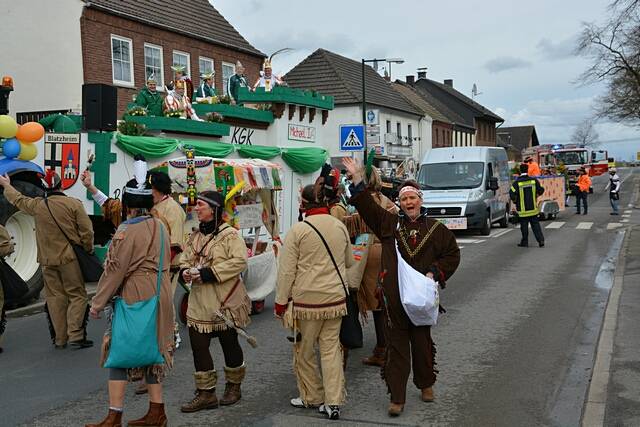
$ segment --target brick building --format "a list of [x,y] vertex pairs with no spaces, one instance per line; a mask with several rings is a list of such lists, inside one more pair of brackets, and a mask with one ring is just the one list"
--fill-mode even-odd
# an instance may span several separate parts
[[[53,112],[82,111],[82,83],[105,83],[118,87],[118,115],[122,114],[135,93],[144,86],[147,76],[154,72],[160,87],[174,78],[171,66],[175,63],[187,66],[187,73],[193,79],[194,88],[198,86],[200,73],[215,71],[215,86],[219,94],[225,91],[228,77],[235,73],[236,60],[243,62],[250,84],[257,79],[265,55],[253,46],[206,0],[186,0],[179,2],[144,0],[31,0],[27,2],[8,2],[5,12],[7,16],[24,17],[7,21],[3,29],[9,34],[24,34],[19,43],[4,43],[0,45],[0,57],[13,59],[3,64],[1,72],[14,78],[15,89],[10,98],[10,110],[20,122],[37,119]],[[55,26],[55,31],[47,30]]]

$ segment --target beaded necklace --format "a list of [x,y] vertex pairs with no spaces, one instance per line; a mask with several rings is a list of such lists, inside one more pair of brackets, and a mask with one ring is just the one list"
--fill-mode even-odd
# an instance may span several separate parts
[[412,259],[420,252],[424,245],[439,223],[435,222],[414,250],[411,249],[407,241],[406,227],[403,225],[399,227],[399,231],[400,241],[405,249],[410,258]]

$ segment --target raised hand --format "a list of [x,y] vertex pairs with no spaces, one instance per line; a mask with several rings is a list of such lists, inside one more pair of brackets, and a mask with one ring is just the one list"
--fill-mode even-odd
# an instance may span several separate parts
[[361,182],[363,178],[363,168],[361,164],[356,160],[349,157],[345,157],[341,160],[344,166],[348,173],[352,176],[352,180],[353,184],[357,186]]

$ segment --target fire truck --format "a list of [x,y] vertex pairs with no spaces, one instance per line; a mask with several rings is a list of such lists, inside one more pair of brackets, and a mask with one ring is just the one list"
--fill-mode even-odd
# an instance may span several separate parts
[[542,170],[549,169],[551,172],[564,174],[567,178],[567,194],[571,194],[571,190],[577,181],[578,171],[582,166],[586,169],[589,176],[599,176],[608,172],[609,164],[614,160],[609,158],[607,150],[597,150],[578,144],[545,144],[524,149],[522,152],[523,159],[530,157],[537,162]]

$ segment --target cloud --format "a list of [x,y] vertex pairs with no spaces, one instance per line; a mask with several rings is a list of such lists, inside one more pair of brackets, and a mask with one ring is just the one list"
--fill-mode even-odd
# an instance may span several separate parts
[[552,60],[560,60],[576,56],[576,49],[578,36],[576,35],[569,38],[556,42],[546,38],[541,39],[538,43],[536,47],[541,56],[545,59]]
[[531,63],[527,61],[520,58],[513,57],[507,56],[503,56],[492,59],[485,63],[484,67],[492,73],[499,73],[510,69],[525,68],[529,67]]

